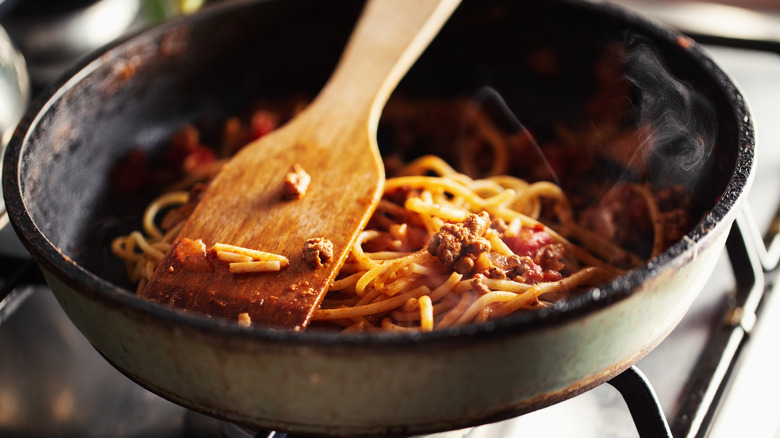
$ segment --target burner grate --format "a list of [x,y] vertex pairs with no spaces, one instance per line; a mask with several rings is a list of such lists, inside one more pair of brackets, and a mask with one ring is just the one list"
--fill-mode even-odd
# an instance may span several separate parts
[[[766,254],[766,246],[754,237],[756,228],[750,219],[749,210],[747,206],[737,218],[726,243],[727,251],[736,279],[736,290],[718,328],[714,332],[700,357],[686,388],[684,398],[677,416],[674,420],[672,427],[673,437],[696,437],[706,435],[736,361],[755,324],[759,306],[768,289],[765,284],[764,271],[770,269],[768,257],[762,261],[759,255],[762,251]],[[772,239],[777,242],[776,235]]]

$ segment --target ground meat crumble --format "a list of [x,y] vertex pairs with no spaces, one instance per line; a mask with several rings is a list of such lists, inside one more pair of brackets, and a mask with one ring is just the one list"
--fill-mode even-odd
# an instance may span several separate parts
[[318,268],[323,266],[323,263],[330,261],[333,256],[333,246],[331,241],[321,237],[308,239],[304,242],[303,251],[303,256],[304,260],[313,266]]
[[282,195],[284,199],[292,200],[301,199],[305,194],[311,181],[310,175],[297,163],[293,165],[292,171],[287,174],[284,181],[282,189]]
[[470,275],[480,254],[490,251],[491,247],[487,239],[483,237],[490,225],[491,221],[487,211],[482,213],[469,215],[463,223],[444,224],[430,239],[427,246],[430,253],[438,258],[443,265],[448,266],[462,275]]
[[[533,284],[546,281],[555,281],[562,278],[561,270],[565,268],[564,262],[565,248],[561,243],[554,243],[546,232],[532,229],[526,234],[535,237],[514,250],[515,254],[508,256],[491,251],[491,245],[484,235],[492,223],[487,212],[482,213],[469,215],[463,223],[446,224],[428,241],[428,251],[439,259],[443,265],[465,276],[474,276],[475,280],[474,286],[479,290],[485,278],[498,279],[508,279]],[[493,221],[492,226],[498,225],[494,230],[499,231],[503,241],[504,235],[500,222]],[[510,247],[517,246],[516,238],[509,238]],[[517,253],[518,248],[522,250],[522,255]]]

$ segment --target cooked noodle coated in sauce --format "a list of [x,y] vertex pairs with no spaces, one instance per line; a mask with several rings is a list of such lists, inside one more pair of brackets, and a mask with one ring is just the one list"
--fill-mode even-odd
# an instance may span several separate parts
[[[549,181],[528,182],[516,177],[498,174],[476,179],[460,173],[439,157],[427,155],[393,169],[385,184],[384,194],[367,228],[359,235],[347,260],[312,319],[311,328],[333,328],[345,331],[427,331],[478,322],[544,307],[614,278],[660,252],[687,231],[689,218],[684,216],[685,191],[678,188],[655,189],[644,183],[621,183],[599,204],[576,213],[569,198],[559,186]],[[206,181],[218,171],[222,157],[211,148],[203,147],[189,125],[173,138],[171,149],[178,154],[184,179],[149,205],[143,217],[143,229],[115,239],[111,249],[125,264],[128,278],[141,292],[199,199]],[[617,236],[615,230],[605,230],[622,212],[626,199],[631,199],[633,215],[642,215],[642,223],[649,224],[652,247],[650,254],[637,254],[623,247],[634,237],[630,232]],[[235,118],[225,123],[226,135],[245,139],[269,131],[268,120],[279,120],[278,115],[264,113],[263,117],[254,116],[247,125],[237,127]],[[308,246],[313,267],[326,255],[327,245],[315,241]],[[236,150],[224,140],[221,148],[225,156]],[[126,161],[116,168],[119,174],[128,174]],[[240,315],[236,319],[242,326],[253,323]],[[269,275],[260,272],[247,275]]]

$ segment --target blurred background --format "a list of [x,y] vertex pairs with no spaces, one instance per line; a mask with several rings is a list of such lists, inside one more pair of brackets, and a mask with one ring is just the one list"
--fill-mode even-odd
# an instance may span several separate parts
[[194,12],[204,5],[205,0],[0,0],[0,22],[26,61],[32,86],[39,89],[54,79],[81,57],[121,36],[178,14]]

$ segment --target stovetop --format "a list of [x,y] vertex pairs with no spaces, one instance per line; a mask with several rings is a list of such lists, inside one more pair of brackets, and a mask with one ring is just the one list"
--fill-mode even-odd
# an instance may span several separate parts
[[[143,389],[115,370],[97,353],[68,320],[46,287],[32,286],[14,293],[28,296],[0,326],[0,437],[200,437],[225,436],[228,426],[190,412]],[[719,409],[713,420],[710,437],[729,437],[747,433],[751,436],[780,437],[780,416],[768,396],[780,393],[780,350],[774,346],[774,337],[780,334],[780,288],[777,269],[766,275],[767,293],[761,304],[756,326],[742,350]],[[769,230],[780,205],[780,59],[777,53],[710,46],[706,46],[714,58],[739,85],[746,97],[753,113],[756,127],[758,167],[748,203],[760,231]],[[712,277],[682,322],[666,340],[636,365],[651,382],[666,417],[674,418],[681,406],[686,383],[714,330],[721,325],[736,283],[725,250]],[[609,385],[603,385],[570,400],[517,418],[489,425],[434,435],[438,437],[506,437],[521,436],[632,437],[638,435],[633,420],[620,393]],[[15,242],[8,226],[0,235],[4,251]],[[238,429],[233,431],[248,437],[254,434]],[[18,255],[24,253],[17,248],[11,252]]]

